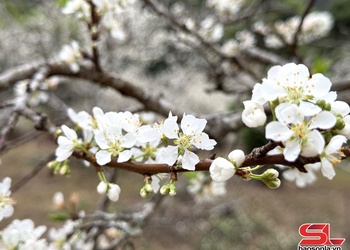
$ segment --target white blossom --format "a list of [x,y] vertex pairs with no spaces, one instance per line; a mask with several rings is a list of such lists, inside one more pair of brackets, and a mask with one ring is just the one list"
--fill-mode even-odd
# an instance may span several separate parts
[[78,72],[80,67],[78,63],[79,61],[82,57],[80,50],[79,43],[73,40],[70,44],[71,45],[64,45],[58,55],[59,59],[68,64],[70,68],[73,72]]
[[198,33],[205,39],[210,42],[217,42],[223,37],[224,31],[223,26],[221,23],[217,23],[213,17],[209,16],[208,16],[201,22]]
[[243,151],[241,150],[234,150],[230,152],[228,156],[228,159],[233,163],[236,168],[240,167],[245,160],[245,155]]
[[234,175],[236,171],[235,167],[232,162],[229,161],[224,158],[220,157],[219,157],[214,160],[213,161],[209,169],[210,175],[213,180],[218,182],[225,181],[229,179]]
[[296,186],[300,188],[303,188],[313,183],[317,180],[317,175],[314,173],[320,169],[321,165],[320,163],[315,163],[313,164],[308,164],[304,165],[304,166],[307,171],[307,173],[300,172],[297,168],[289,168],[285,170],[282,174],[285,179],[292,182],[295,182]]
[[12,216],[14,209],[12,205],[14,204],[14,202],[12,198],[10,197],[11,193],[10,188],[12,180],[8,177],[5,177],[0,184],[0,221],[1,221],[5,218]]
[[19,220],[15,219],[3,230],[2,235],[2,241],[0,244],[1,247],[4,247],[1,249],[34,249],[47,249],[47,245],[46,240],[40,238],[46,230],[46,226],[41,226],[35,227],[33,221],[29,219]]
[[347,140],[345,136],[339,135],[337,135],[333,137],[325,148],[321,155],[321,171],[324,176],[329,179],[333,179],[335,175],[334,165],[340,162],[343,155],[342,151],[341,153],[341,148],[343,144],[347,142]]
[[111,183],[107,183],[103,181],[101,181],[97,187],[97,189],[98,193],[103,194],[107,194],[108,198],[112,201],[116,201],[119,199],[119,195],[121,190],[119,186],[119,185]]
[[63,135],[59,136],[57,141],[58,145],[55,152],[56,157],[56,161],[60,162],[65,160],[69,158],[72,154],[77,145],[79,145],[81,142],[76,133],[73,129],[71,129],[65,125],[62,125],[61,128],[63,132],[64,136]]
[[170,114],[168,118],[164,121],[163,126],[163,132],[165,136],[169,139],[174,139],[175,146],[170,145],[166,148],[161,150],[160,151],[157,156],[158,157],[157,161],[160,162],[160,159],[170,166],[173,165],[180,155],[182,156],[181,163],[183,168],[189,170],[194,170],[196,164],[200,161],[197,155],[189,150],[194,146],[199,149],[206,150],[212,150],[216,144],[215,140],[209,138],[209,136],[203,131],[206,125],[207,121],[204,119],[198,119],[191,115],[184,114],[181,123],[181,133],[179,127],[177,123],[176,124],[177,117]]
[[267,118],[262,105],[257,102],[253,101],[244,101],[243,103],[245,108],[244,109],[242,113],[242,120],[245,125],[249,127],[256,127],[261,126],[265,124]]
[[86,19],[86,21],[90,20],[90,6],[86,0],[71,0],[67,2],[67,3],[62,9],[62,13],[65,14],[75,14],[80,18]]
[[245,0],[207,0],[206,3],[208,7],[213,7],[218,13],[218,15],[224,15],[228,16],[233,15],[239,12],[245,2]]

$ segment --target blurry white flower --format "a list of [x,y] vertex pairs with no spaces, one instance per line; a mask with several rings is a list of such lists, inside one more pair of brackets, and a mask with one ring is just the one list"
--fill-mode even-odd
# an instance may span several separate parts
[[78,72],[80,67],[78,63],[79,61],[82,57],[80,50],[79,44],[75,41],[74,40],[69,44],[71,45],[64,45],[58,55],[59,59],[68,64],[73,72]]
[[218,13],[218,15],[233,15],[239,12],[245,2],[245,0],[207,0],[206,3],[208,7],[213,7]]
[[296,186],[300,188],[303,188],[315,182],[317,179],[315,172],[319,170],[321,165],[320,163],[316,163],[312,164],[307,164],[303,167],[309,172],[305,173],[301,172],[296,168],[288,168],[287,170],[283,171],[282,176],[287,180],[293,182],[295,182]]
[[52,200],[53,205],[57,208],[63,208],[65,203],[64,198],[64,196],[62,192],[56,192],[53,197]]
[[236,38],[239,43],[240,47],[243,49],[254,47],[256,43],[256,39],[253,33],[247,30],[243,30],[241,31],[236,33]]
[[199,34],[205,39],[210,42],[218,42],[223,36],[224,32],[223,25],[220,23],[216,23],[215,19],[213,17],[209,16],[208,15],[201,23],[199,29]]
[[312,12],[306,15],[305,19],[304,19],[302,27],[300,36],[299,38],[301,43],[309,43],[324,37],[328,35],[334,24],[334,20],[330,12],[324,11],[322,12]]
[[2,241],[0,244],[4,244],[4,249],[36,249],[40,250],[43,249],[47,249],[47,245],[46,240],[40,238],[46,230],[46,226],[39,226],[35,228],[33,220],[28,219],[18,220],[17,219],[12,221],[10,225],[5,228],[2,233]]
[[228,56],[236,56],[239,50],[239,44],[236,40],[232,39],[230,39],[223,44],[221,48],[221,52]]
[[86,0],[71,0],[67,2],[67,4],[62,9],[62,13],[65,14],[75,14],[79,17],[77,18],[83,18],[87,20],[87,21],[90,20],[90,6]]

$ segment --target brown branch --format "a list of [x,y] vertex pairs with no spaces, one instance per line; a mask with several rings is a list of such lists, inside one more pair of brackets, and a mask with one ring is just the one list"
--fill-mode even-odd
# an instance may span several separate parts
[[[295,168],[302,172],[307,172],[303,165],[319,162],[321,158],[317,157],[307,157],[299,156],[295,161],[291,162],[287,161],[282,154],[278,155],[266,155],[266,153],[278,145],[280,143],[270,142],[269,143],[257,149],[253,150],[251,154],[247,155],[241,167],[274,164],[272,165],[283,165]],[[166,164],[155,163],[153,164],[126,162],[120,163],[114,158],[107,164],[104,166],[125,170],[131,172],[137,173],[143,175],[151,175],[163,173],[168,173],[189,172],[189,170],[183,169],[178,166],[170,166]],[[196,164],[194,171],[209,171],[210,166],[214,160],[209,158],[202,160]],[[77,158],[86,160],[95,165],[97,164],[95,158],[87,155],[77,150],[73,152],[73,156]],[[243,175],[243,172],[237,170],[236,175]],[[349,154],[350,156],[350,149]]]

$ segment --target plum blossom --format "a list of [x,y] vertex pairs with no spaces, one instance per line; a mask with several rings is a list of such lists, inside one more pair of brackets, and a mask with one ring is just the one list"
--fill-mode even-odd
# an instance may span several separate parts
[[5,177],[0,184],[0,221],[1,221],[5,218],[12,216],[14,209],[12,205],[15,203],[13,199],[10,197],[11,193],[10,188],[12,180],[8,177]]
[[229,161],[224,158],[220,157],[219,157],[214,160],[213,161],[209,169],[210,175],[213,180],[217,182],[220,182],[225,181],[229,179],[234,175],[236,171],[235,167],[232,162]]
[[46,230],[46,226],[41,226],[35,227],[33,221],[29,219],[19,220],[17,219],[12,221],[10,225],[5,228],[2,233],[2,240],[0,243],[0,249],[36,249],[41,250],[47,249],[47,243],[45,239],[40,239],[40,238]]
[[218,13],[220,15],[228,16],[233,15],[239,12],[245,2],[245,0],[207,0],[206,3],[208,7],[213,7]]
[[110,200],[115,202],[116,201],[119,199],[120,192],[121,190],[119,186],[119,185],[111,183],[107,183],[103,181],[101,181],[97,187],[97,189],[98,193],[103,194],[107,194],[107,195]]
[[68,64],[70,68],[73,72],[78,72],[80,67],[78,63],[79,61],[82,57],[80,50],[79,43],[73,40],[70,44],[71,45],[64,45],[58,55],[59,59]]
[[244,109],[242,113],[242,120],[245,125],[249,127],[256,127],[261,126],[265,123],[267,118],[262,105],[257,102],[248,100],[250,101],[244,101],[243,103],[245,108]]
[[[329,12],[324,11],[322,12],[312,12],[306,15],[303,22],[298,38],[298,42],[301,44],[307,44],[324,37],[328,35],[334,24],[334,20],[332,16]],[[271,48],[275,48],[277,49],[282,47],[286,44],[292,44],[294,37],[296,31],[297,31],[301,21],[301,16],[294,16],[284,21],[279,20],[275,22],[274,27],[277,34],[273,33],[269,30],[264,33],[265,37],[264,38],[266,46]]]
[[293,63],[289,63],[283,66],[273,66],[268,72],[268,77],[263,79],[262,84],[255,85],[253,92],[254,94],[252,100],[264,104],[261,100],[269,101],[273,101],[277,99],[281,102],[290,102],[299,105],[303,110],[304,116],[310,116],[316,114],[322,110],[315,103],[316,101],[323,98],[328,95],[331,85],[330,80],[321,74],[315,74],[310,78],[310,73],[306,66],[302,64],[297,65]]
[[209,138],[209,136],[203,131],[206,125],[207,121],[204,119],[200,119],[196,118],[192,115],[188,115],[184,114],[181,123],[181,133],[179,127],[177,123],[177,116],[174,116],[170,113],[168,118],[164,121],[163,126],[163,132],[165,136],[169,139],[174,139],[174,144],[160,150],[157,156],[157,163],[162,161],[170,166],[175,163],[179,156],[182,156],[181,163],[183,168],[189,170],[194,170],[196,165],[199,161],[199,157],[194,153],[188,150],[194,146],[199,149],[206,150],[212,150],[216,144],[215,140]]
[[67,15],[71,14],[75,14],[79,17],[77,18],[82,18],[88,20],[90,20],[90,6],[86,0],[71,0],[67,2],[67,3],[62,9],[62,13]]
[[223,25],[221,23],[217,23],[213,17],[209,16],[208,15],[201,23],[199,29],[199,34],[208,41],[211,42],[217,42],[223,37],[224,31]]
[[63,132],[64,136],[63,135],[59,136],[57,141],[58,145],[55,152],[56,157],[56,161],[61,162],[69,158],[72,154],[75,148],[82,143],[81,139],[78,139],[77,133],[72,129],[71,129],[65,125],[62,125],[61,128]]
[[335,177],[334,165],[340,162],[343,155],[342,151],[341,153],[341,148],[343,144],[347,142],[347,140],[345,136],[339,135],[335,135],[337,136],[332,137],[330,141],[326,147],[325,148],[321,155],[321,171],[323,175],[324,176],[329,179],[333,179],[334,175]]
[[308,164],[304,165],[304,167],[307,171],[307,173],[300,172],[297,168],[289,168],[284,171],[283,170],[282,176],[287,180],[293,182],[295,182],[296,186],[300,188],[303,188],[313,183],[317,180],[317,175],[314,173],[320,169],[321,165],[320,163],[315,163],[313,164]]
[[300,108],[299,108],[294,104],[282,103],[276,109],[276,114],[278,121],[273,121],[266,125],[266,138],[282,142],[285,146],[283,153],[287,161],[294,161],[300,153],[304,156],[311,157],[321,153],[325,144],[324,139],[320,132],[314,128],[328,129],[331,128],[335,125],[336,119],[332,113],[328,111],[323,111],[314,116],[310,121],[304,120],[304,116]]

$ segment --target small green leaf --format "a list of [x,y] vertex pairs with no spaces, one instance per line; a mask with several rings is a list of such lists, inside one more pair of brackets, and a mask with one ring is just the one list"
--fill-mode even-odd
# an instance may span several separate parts
[[69,214],[65,213],[52,213],[48,214],[49,219],[53,220],[54,221],[65,221],[69,219],[70,218]]

